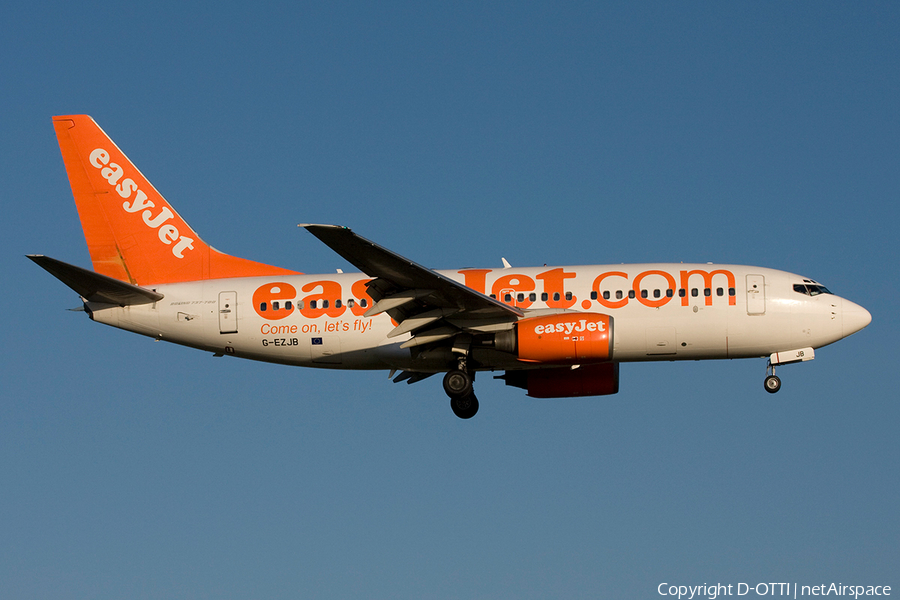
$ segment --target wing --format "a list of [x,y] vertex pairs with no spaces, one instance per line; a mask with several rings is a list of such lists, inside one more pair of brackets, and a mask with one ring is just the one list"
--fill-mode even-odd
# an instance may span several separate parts
[[403,347],[415,346],[453,338],[463,333],[476,333],[507,329],[523,315],[521,310],[507,305],[378,245],[352,232],[349,228],[331,225],[302,224],[303,227],[360,270],[375,279],[367,283],[369,294],[376,303],[365,312],[366,317],[386,312],[399,324],[387,337],[395,337],[409,332],[413,337]]

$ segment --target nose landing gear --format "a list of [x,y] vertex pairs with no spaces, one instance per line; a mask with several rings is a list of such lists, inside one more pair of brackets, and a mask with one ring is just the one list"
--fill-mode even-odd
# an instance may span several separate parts
[[767,375],[764,381],[764,386],[766,391],[773,394],[777,392],[781,389],[781,379],[775,375],[775,366],[770,360],[767,365]]
[[767,392],[772,393],[778,392],[781,388],[781,381],[775,374],[775,366],[785,365],[800,362],[812,361],[815,357],[815,349],[811,347],[801,348],[801,349],[772,353],[768,359],[767,368],[767,375],[764,381],[764,386]]

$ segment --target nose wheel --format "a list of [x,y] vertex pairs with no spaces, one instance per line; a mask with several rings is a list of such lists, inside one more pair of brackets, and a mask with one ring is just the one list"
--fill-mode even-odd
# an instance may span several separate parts
[[447,373],[444,378],[443,383],[445,391],[450,398],[451,409],[456,416],[462,419],[468,419],[473,417],[477,413],[479,406],[477,399],[473,392],[473,378],[466,370],[460,369],[455,369]]
[[773,364],[772,365],[770,360],[767,366],[767,375],[764,381],[764,386],[766,391],[773,394],[780,390],[782,384],[780,378],[775,375],[775,368]]

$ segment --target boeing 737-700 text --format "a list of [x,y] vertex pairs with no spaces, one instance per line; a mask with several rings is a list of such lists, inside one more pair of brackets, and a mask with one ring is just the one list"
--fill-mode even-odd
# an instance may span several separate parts
[[605,395],[618,392],[620,362],[768,357],[764,389],[772,393],[781,389],[775,366],[814,359],[814,351],[867,327],[872,318],[864,308],[835,295],[808,277],[760,267],[702,264],[649,264],[566,266],[527,268],[469,269],[442,271],[428,269],[361,237],[345,227],[306,224],[302,226],[362,272],[310,275],[223,254],[203,241],[89,116],[55,116],[53,122],[93,265],[91,271],[41,255],[28,256],[80,295],[90,319],[144,335],[222,355],[307,367],[390,370],[395,382],[414,382],[444,372],[443,385],[456,416],[469,419],[479,410],[472,383],[477,372],[504,371],[500,378],[538,398]]

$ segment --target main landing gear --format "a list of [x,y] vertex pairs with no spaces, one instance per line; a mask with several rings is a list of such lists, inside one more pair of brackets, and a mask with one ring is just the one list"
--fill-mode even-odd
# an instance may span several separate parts
[[463,363],[460,368],[448,372],[444,377],[443,384],[445,391],[450,398],[451,409],[458,418],[465,419],[471,418],[477,413],[479,406],[478,400],[473,392],[473,377],[465,368]]
[[766,391],[773,394],[777,392],[781,389],[781,379],[775,375],[775,367],[770,360],[767,365],[767,375],[764,381],[764,386]]

